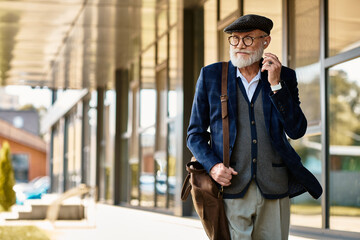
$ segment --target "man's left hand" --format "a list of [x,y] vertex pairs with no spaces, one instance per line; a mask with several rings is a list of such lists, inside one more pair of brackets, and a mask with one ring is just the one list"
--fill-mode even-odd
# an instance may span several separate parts
[[264,59],[262,63],[263,65],[261,70],[262,72],[266,70],[268,71],[268,80],[271,86],[273,86],[277,85],[280,81],[280,77],[281,69],[282,65],[277,56],[271,53],[265,53]]

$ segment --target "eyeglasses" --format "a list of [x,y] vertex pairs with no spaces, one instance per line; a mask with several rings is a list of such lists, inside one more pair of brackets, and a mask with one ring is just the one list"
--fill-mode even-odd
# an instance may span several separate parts
[[237,36],[230,36],[229,35],[228,40],[230,44],[230,45],[235,46],[237,46],[239,44],[240,40],[241,39],[244,45],[247,46],[247,47],[252,45],[254,40],[254,39],[267,37],[269,35],[264,35],[257,37],[253,37],[247,36],[242,38]]

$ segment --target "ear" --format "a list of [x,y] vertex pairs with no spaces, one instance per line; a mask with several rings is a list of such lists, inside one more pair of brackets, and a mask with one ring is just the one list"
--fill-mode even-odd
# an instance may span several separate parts
[[266,49],[269,45],[271,41],[271,36],[268,36],[264,38],[264,49]]

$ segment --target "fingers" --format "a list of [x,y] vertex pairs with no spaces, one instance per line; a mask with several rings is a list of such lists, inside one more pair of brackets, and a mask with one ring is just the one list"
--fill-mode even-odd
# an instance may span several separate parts
[[232,175],[237,175],[239,173],[237,172],[233,169],[234,168],[229,167],[230,170]]
[[262,72],[266,70],[268,71],[268,80],[270,84],[271,85],[275,85],[279,83],[280,81],[280,76],[282,65],[277,56],[271,53],[265,53],[264,56],[263,65],[261,69]]
[[223,163],[218,163],[220,164],[216,164],[210,171],[210,174],[213,179],[221,185],[224,186],[229,186],[231,183],[232,175],[237,175],[237,173],[233,168],[229,168],[225,167]]
[[271,53],[265,53],[264,59],[262,63],[263,63],[262,69],[261,70],[262,72],[266,70],[271,71],[271,70],[275,70],[277,68],[281,68],[281,63],[276,55],[275,55]]

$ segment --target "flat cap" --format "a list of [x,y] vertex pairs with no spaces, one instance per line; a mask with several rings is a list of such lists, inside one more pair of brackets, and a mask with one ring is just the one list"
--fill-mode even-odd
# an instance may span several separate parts
[[256,29],[262,30],[268,34],[270,34],[270,30],[273,28],[273,24],[272,20],[263,16],[253,14],[249,14],[240,17],[224,29],[224,32],[231,34],[233,32],[248,32],[252,31]]

